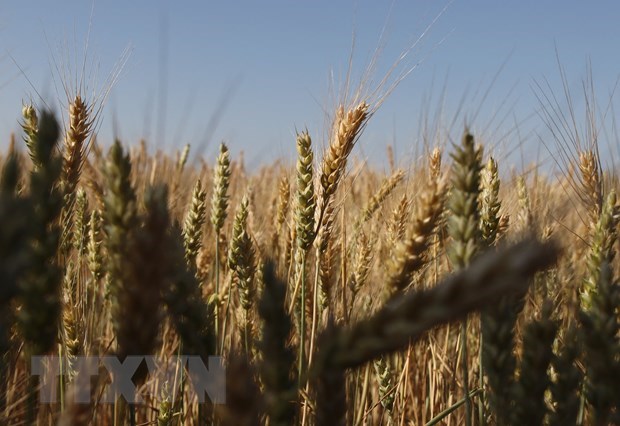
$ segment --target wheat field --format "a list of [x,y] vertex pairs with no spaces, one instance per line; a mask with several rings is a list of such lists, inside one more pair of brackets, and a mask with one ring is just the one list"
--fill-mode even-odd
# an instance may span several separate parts
[[[51,112],[27,104],[22,111],[23,136],[2,153],[0,188],[0,324],[0,420],[1,424],[122,425],[512,425],[620,424],[620,352],[617,241],[619,210],[616,198],[618,175],[602,166],[596,138],[565,147],[565,169],[558,175],[547,175],[535,167],[519,174],[495,158],[468,128],[457,141],[434,139],[412,165],[393,158],[385,171],[356,159],[355,148],[376,108],[368,99],[336,106],[325,149],[313,139],[322,129],[298,132],[296,164],[278,161],[251,171],[221,143],[217,157],[191,160],[191,146],[173,155],[117,141],[106,149],[94,137],[95,112],[90,101],[77,94],[68,106],[68,123],[61,123]],[[156,373],[142,361],[130,373],[141,402],[119,396],[110,402],[104,398],[113,380],[100,364],[86,382],[80,379],[83,357],[125,359],[152,356],[169,359],[182,355],[206,361],[220,356],[226,378],[216,386],[225,391],[225,401],[200,400],[192,391],[186,364],[169,377]],[[45,356],[58,360],[64,371],[54,385],[55,401],[41,402],[42,382],[31,360]],[[87,388],[85,400],[75,397]]]

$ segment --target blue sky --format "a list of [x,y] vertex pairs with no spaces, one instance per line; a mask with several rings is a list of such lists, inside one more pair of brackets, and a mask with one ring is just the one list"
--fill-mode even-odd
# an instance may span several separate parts
[[443,121],[447,126],[456,114],[453,137],[457,135],[466,120],[491,145],[503,156],[515,150],[529,159],[550,156],[539,140],[546,138],[544,121],[535,113],[540,109],[535,84],[547,82],[558,95],[562,90],[555,47],[579,107],[587,63],[591,61],[599,102],[605,105],[620,73],[618,57],[620,5],[617,1],[552,1],[548,0],[504,2],[495,0],[413,1],[227,1],[95,1],[38,1],[20,2],[0,0],[0,137],[6,141],[10,132],[17,130],[22,100],[37,99],[35,88],[50,105],[58,100],[57,86],[62,82],[53,63],[69,63],[74,76],[80,74],[84,42],[91,23],[88,53],[89,88],[99,88],[127,47],[132,51],[103,109],[99,132],[104,143],[117,136],[127,143],[135,143],[143,136],[153,147],[171,149],[190,143],[202,155],[214,157],[218,141],[225,140],[234,152],[245,151],[248,164],[257,165],[278,158],[293,159],[295,129],[306,127],[320,144],[325,130],[324,111],[334,107],[329,73],[337,79],[346,72],[354,33],[356,39],[353,54],[353,75],[360,76],[380,41],[383,28],[385,46],[379,59],[376,75],[378,79],[438,16],[424,39],[401,64],[399,71],[418,65],[377,111],[361,140],[357,154],[372,161],[384,161],[386,144],[392,143],[401,162],[420,151],[421,114],[427,113],[431,122],[443,98]]

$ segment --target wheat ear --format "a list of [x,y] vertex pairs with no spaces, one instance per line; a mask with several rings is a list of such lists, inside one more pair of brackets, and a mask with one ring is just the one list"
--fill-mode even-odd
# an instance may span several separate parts
[[250,310],[254,301],[255,288],[254,279],[256,268],[256,262],[253,244],[247,229],[248,210],[249,198],[245,194],[237,210],[233,224],[233,234],[230,242],[230,246],[228,256],[228,263],[230,270],[236,275],[240,303],[244,313],[244,343],[246,352],[249,356],[249,320]]
[[197,180],[192,192],[192,196],[189,208],[185,218],[183,230],[185,252],[187,263],[190,268],[196,268],[196,259],[202,246],[203,231],[203,227],[206,221],[206,192],[202,187],[201,181]]
[[[519,376],[512,393],[513,397],[514,409],[509,412],[509,424],[518,424],[527,425],[541,424],[547,412],[547,408],[545,400],[545,393],[551,383],[547,372],[553,356],[552,347],[557,331],[557,323],[551,319],[551,313],[552,307],[551,303],[545,303],[542,309],[541,318],[530,323],[525,327],[523,338],[523,345]],[[504,388],[504,392],[508,390]]]
[[434,180],[439,179],[441,175],[442,157],[442,150],[436,146],[431,153],[429,157],[429,179]]
[[425,254],[431,242],[431,237],[441,215],[443,211],[445,196],[445,186],[441,181],[433,180],[420,198],[418,212],[408,235],[402,240],[397,243],[394,253],[388,265],[388,278],[386,290],[386,299],[403,290],[408,286],[414,273],[422,268],[426,264]]
[[551,426],[561,426],[571,424],[576,424],[579,410],[579,389],[582,378],[582,374],[576,362],[580,354],[578,333],[573,323],[565,333],[563,341],[564,345],[559,354],[554,355],[552,362],[553,369],[556,373],[556,378],[550,388],[554,403],[554,411],[549,415],[548,424]]
[[[312,143],[309,132],[305,131],[297,135],[297,149],[298,153],[297,168],[297,183],[295,213],[296,235],[295,267],[293,301],[297,307],[296,312],[299,319],[298,327],[300,340],[299,353],[299,370],[297,374],[301,375],[304,363],[305,353],[305,340],[306,334],[305,330],[306,310],[306,263],[307,253],[311,246],[315,236],[314,219],[316,202],[313,178],[313,158]],[[297,288],[300,288],[299,300],[296,300]]]
[[[448,207],[451,214],[448,219],[448,231],[453,243],[448,247],[448,256],[454,268],[463,268],[470,263],[476,252],[480,240],[479,223],[480,219],[479,214],[480,210],[478,204],[480,189],[480,176],[482,156],[482,148],[475,146],[473,137],[467,130],[463,136],[461,146],[456,146],[452,156],[454,163],[452,169],[452,182],[451,194]],[[466,419],[466,425],[471,426],[471,418],[472,406],[469,394],[468,335],[467,319],[461,324],[461,364],[463,376],[463,390],[465,397]]]
[[[58,188],[62,163],[60,157],[55,154],[60,131],[58,123],[51,112],[42,111],[38,121],[38,127],[33,134],[28,136],[30,154],[35,168],[30,176],[30,206],[21,213],[28,217],[30,224],[26,237],[30,239],[30,249],[28,253],[30,265],[26,274],[19,282],[19,301],[21,308],[16,315],[25,344],[26,359],[33,355],[43,355],[49,353],[55,345],[58,333],[58,325],[61,321],[62,303],[61,293],[62,283],[62,275],[58,262],[58,255],[61,232],[58,223],[62,207],[62,196]],[[28,380],[30,389],[28,394],[26,423],[34,423],[36,415],[36,390],[38,386],[38,376],[30,376]]]
[[220,293],[220,236],[223,225],[227,216],[228,200],[228,190],[230,182],[231,171],[229,154],[227,146],[221,142],[213,179],[213,192],[211,202],[211,222],[214,228],[215,248],[214,270],[215,278],[215,298],[214,302],[215,306],[215,339],[218,340],[219,326],[219,302],[218,298]]
[[582,195],[582,200],[589,213],[590,219],[592,223],[596,223],[603,206],[604,199],[603,195],[602,178],[600,170],[599,159],[597,153],[592,150],[579,151],[579,169],[581,173],[581,181],[582,191],[578,192]]
[[71,238],[72,233],[78,231],[74,228],[72,223],[75,198],[75,193],[80,177],[88,146],[88,139],[91,133],[93,122],[91,117],[92,113],[91,109],[78,94],[69,105],[69,124],[64,141],[64,158],[62,170],[61,183],[64,200],[63,207],[62,218],[63,234],[62,239],[63,245],[67,245]]
[[499,198],[500,182],[497,164],[493,157],[490,157],[481,173],[480,212],[480,222],[481,244],[487,247],[491,246],[496,243],[500,219],[499,212],[501,205]]
[[342,105],[337,109],[333,127],[333,134],[331,138],[330,144],[323,158],[319,179],[321,187],[318,227],[320,227],[322,222],[323,217],[331,198],[335,193],[338,187],[346,169],[347,160],[357,140],[369,117],[369,106],[366,102],[362,102],[355,107],[347,111]]
[[[138,220],[135,192],[130,180],[131,166],[129,155],[125,154],[120,142],[116,141],[110,149],[106,163],[105,173],[107,182],[107,188],[105,199],[104,222],[105,222],[107,257],[107,269],[112,300],[112,318],[115,334],[126,334],[120,330],[126,325],[124,319],[125,296],[131,296],[128,287],[133,285],[133,269],[129,260],[134,248],[136,231]],[[125,351],[124,344],[131,344],[131,336],[127,336],[128,341],[118,341],[119,349],[121,353]]]
[[30,213],[31,230],[28,235],[31,239],[31,248],[30,257],[31,267],[26,277],[20,284],[21,308],[17,315],[30,355],[40,355],[48,353],[52,348],[56,340],[61,311],[61,300],[60,296],[62,277],[59,267],[57,254],[60,236],[60,229],[58,225],[62,197],[57,187],[61,169],[61,159],[54,154],[59,135],[59,126],[55,118],[51,113],[42,111],[34,138],[30,140],[33,162],[38,165],[30,176],[30,192],[32,213]]
[[580,165],[585,194],[588,190],[586,200],[591,222],[591,233],[590,246],[586,264],[586,277],[581,290],[579,319],[581,323],[581,340],[585,349],[586,371],[585,390],[587,399],[592,405],[593,420],[595,424],[606,424],[613,421],[611,416],[614,406],[618,408],[618,398],[611,395],[619,395],[618,379],[620,372],[620,363],[617,359],[617,348],[620,342],[617,336],[620,324],[615,313],[620,305],[620,291],[614,275],[613,262],[615,255],[615,246],[620,218],[620,209],[616,203],[616,194],[613,190],[609,192],[602,205],[596,204],[602,202],[602,187],[597,158],[592,152],[580,153]]
[[592,298],[597,289],[599,283],[601,267],[604,263],[612,264],[615,254],[614,246],[617,240],[617,227],[620,222],[620,209],[616,203],[616,195],[614,190],[608,194],[599,217],[592,231],[591,245],[587,259],[587,276],[583,284],[581,291],[581,304],[582,310],[587,311],[590,309]]
[[29,104],[23,106],[22,113],[23,120],[21,126],[24,132],[24,141],[27,147],[29,155],[32,161],[34,171],[38,170],[42,166],[40,154],[38,151],[40,148],[38,137],[39,121],[37,112],[34,106]]

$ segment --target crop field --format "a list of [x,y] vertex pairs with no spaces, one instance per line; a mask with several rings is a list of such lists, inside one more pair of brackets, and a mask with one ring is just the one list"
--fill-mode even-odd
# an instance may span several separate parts
[[1,425],[43,424],[80,425],[500,425],[603,425],[620,423],[620,306],[618,246],[618,173],[601,162],[595,122],[552,115],[561,173],[549,173],[535,165],[518,171],[493,155],[493,140],[479,140],[474,122],[455,139],[438,132],[409,163],[389,152],[386,171],[359,159],[356,148],[379,105],[372,100],[354,96],[334,107],[328,129],[300,130],[290,143],[296,146],[296,162],[277,161],[251,170],[222,143],[214,157],[194,159],[190,146],[170,155],[143,144],[99,143],[94,132],[98,112],[93,100],[78,92],[71,97],[64,119],[42,107],[25,104],[20,121],[23,130],[0,156],[0,421]]

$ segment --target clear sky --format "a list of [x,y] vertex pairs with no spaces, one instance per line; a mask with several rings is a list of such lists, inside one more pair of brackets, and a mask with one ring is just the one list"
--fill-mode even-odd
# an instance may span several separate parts
[[423,111],[433,118],[444,96],[444,122],[448,124],[463,103],[454,128],[461,129],[465,120],[482,134],[501,141],[503,152],[524,151],[527,157],[549,155],[540,145],[540,137],[544,138],[545,123],[536,113],[540,108],[535,85],[548,83],[558,95],[562,90],[555,47],[578,105],[582,100],[581,83],[586,76],[586,64],[591,61],[599,102],[605,105],[619,75],[620,1],[533,0],[509,1],[489,0],[423,0],[211,1],[98,0],[18,1],[0,0],[0,137],[6,141],[10,132],[17,130],[22,100],[37,99],[35,88],[50,105],[58,101],[61,78],[54,64],[68,64],[73,76],[79,75],[90,22],[90,33],[87,57],[88,87],[99,89],[126,49],[132,50],[103,110],[99,133],[106,144],[115,136],[130,144],[144,137],[152,146],[169,149],[190,143],[211,159],[219,141],[226,140],[234,153],[244,150],[250,167],[278,157],[293,159],[295,129],[307,127],[319,142],[325,131],[324,110],[335,105],[330,95],[330,74],[337,82],[347,69],[353,33],[356,39],[353,57],[353,74],[360,76],[380,41],[383,28],[385,45],[375,74],[378,79],[437,17],[421,44],[401,63],[400,71],[419,65],[394,91],[372,119],[356,153],[369,159],[383,161],[386,144],[392,143],[401,161],[417,150]]

